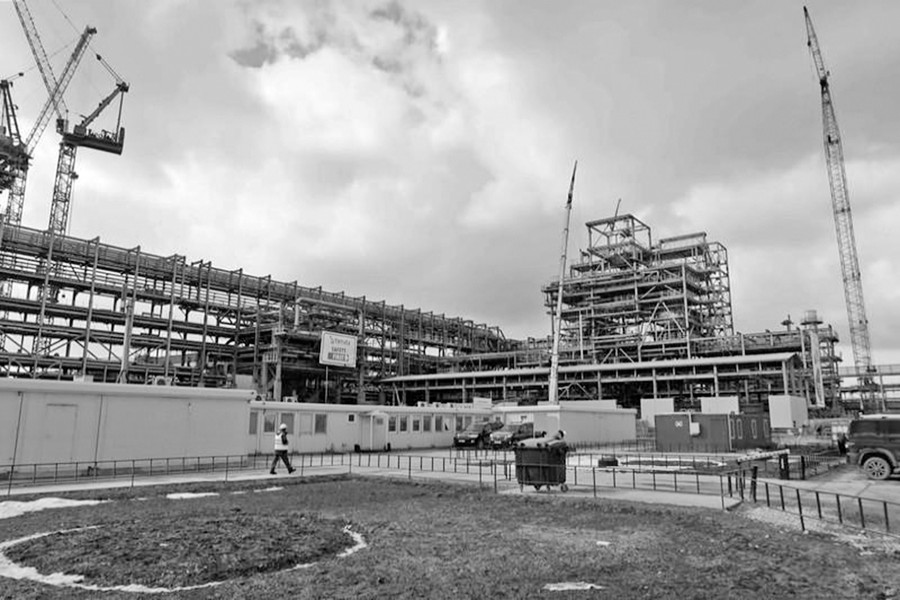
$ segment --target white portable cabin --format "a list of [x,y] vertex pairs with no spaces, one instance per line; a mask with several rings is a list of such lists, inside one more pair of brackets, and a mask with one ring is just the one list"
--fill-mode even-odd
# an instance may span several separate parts
[[134,459],[237,455],[244,454],[244,435],[248,405],[254,393],[244,390],[31,380],[23,379],[0,379],[0,465],[13,464],[83,462]]
[[770,395],[768,398],[768,403],[771,426],[774,429],[783,429],[800,428],[808,424],[809,420],[809,413],[806,399],[800,396],[782,395]]
[[655,421],[655,416],[659,414],[671,414],[675,412],[674,403],[674,398],[642,398],[640,401],[640,419],[649,427],[654,427]]
[[545,431],[549,436],[559,430],[565,431],[565,440],[571,443],[602,444],[634,441],[637,437],[637,410],[616,408],[613,401],[598,400],[600,401],[562,401],[557,404],[542,403],[532,406],[497,407],[494,411],[504,416],[504,422],[534,421],[534,431]]
[[245,452],[251,454],[272,452],[275,432],[282,423],[287,426],[292,451],[301,453],[396,450],[401,449],[451,447],[454,433],[474,421],[492,420],[492,409],[468,404],[428,404],[416,406],[347,405],[262,401],[250,402],[249,425],[244,432]]

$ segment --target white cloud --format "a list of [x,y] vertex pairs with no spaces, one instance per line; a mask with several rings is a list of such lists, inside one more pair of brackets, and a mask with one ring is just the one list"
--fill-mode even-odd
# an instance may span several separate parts
[[[811,156],[785,170],[748,174],[745,178],[696,184],[671,207],[681,230],[704,230],[728,248],[736,328],[751,332],[774,327],[789,313],[796,323],[804,310],[814,309],[839,332],[846,362],[852,362],[839,254],[824,161],[821,156]],[[895,236],[885,224],[900,222],[900,208],[892,199],[893,190],[900,189],[900,157],[883,157],[870,160],[848,161],[846,168],[857,248],[875,361],[880,350],[895,356],[900,346],[892,332],[900,326],[900,319],[893,307],[900,294],[900,257]]]

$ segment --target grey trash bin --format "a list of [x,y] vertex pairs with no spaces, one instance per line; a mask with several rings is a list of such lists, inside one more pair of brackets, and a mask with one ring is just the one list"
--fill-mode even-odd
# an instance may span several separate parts
[[517,480],[520,486],[531,485],[538,491],[543,487],[560,486],[561,491],[565,492],[569,489],[566,483],[566,457],[568,450],[568,446],[565,441],[557,439],[531,438],[520,442],[514,447]]

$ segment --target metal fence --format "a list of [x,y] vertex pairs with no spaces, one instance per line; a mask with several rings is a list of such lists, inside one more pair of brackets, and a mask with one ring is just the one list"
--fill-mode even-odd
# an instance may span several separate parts
[[813,519],[834,525],[846,526],[860,530],[900,537],[900,502],[864,497],[858,495],[837,493],[783,483],[758,480],[758,475],[751,469],[740,469],[727,474],[727,493],[732,497],[738,497],[743,501],[781,511],[797,517],[802,530],[807,530],[808,521]]
[[[753,466],[735,468],[720,455],[675,456],[660,454],[628,454],[604,452],[570,452],[564,461],[562,472],[554,472],[552,481],[532,481],[524,475],[531,466],[546,474],[547,463],[515,461],[515,452],[472,451],[424,455],[401,453],[329,453],[292,455],[292,464],[300,476],[322,474],[377,474],[422,479],[466,482],[497,493],[530,485],[565,484],[570,492],[595,497],[601,496],[605,487],[705,495],[720,498],[722,508],[726,508],[726,498],[737,499],[795,515],[805,530],[809,518],[900,537],[900,503],[845,494],[838,494],[765,480],[764,460]],[[272,455],[241,455],[173,458],[157,458],[88,462],[0,465],[0,484],[5,483],[9,496],[13,489],[105,481],[133,487],[137,478],[151,484],[153,478],[202,474],[207,481],[227,481],[243,472],[268,469]],[[830,461],[806,461],[806,474],[833,467],[834,459]],[[616,465],[610,462],[615,455]]]

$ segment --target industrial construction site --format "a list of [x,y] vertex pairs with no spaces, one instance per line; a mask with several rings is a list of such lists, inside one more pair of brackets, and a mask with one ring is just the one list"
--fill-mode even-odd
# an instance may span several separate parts
[[[863,290],[874,290],[876,321],[900,290],[885,282],[896,268],[882,244],[870,270],[856,245],[889,218],[884,161],[867,170],[846,163],[826,66],[809,10],[779,5],[709,2],[562,3],[322,2],[147,3],[106,0],[64,6],[54,0],[11,0],[0,17],[0,73],[0,497],[0,598],[86,598],[155,595],[176,598],[493,598],[588,594],[613,598],[895,598],[900,589],[898,527],[900,365],[875,361],[891,323],[870,326]],[[775,89],[796,67],[777,46],[802,31],[811,103],[786,107],[795,92],[750,94],[761,79]],[[794,126],[799,111],[814,115],[815,176],[806,139],[796,132],[749,150],[762,128]],[[847,172],[868,175],[868,212],[855,233]],[[123,29],[101,54],[95,36],[109,26]],[[830,3],[828,25],[849,21],[847,8]],[[39,201],[49,174],[53,175],[48,220]],[[47,159],[48,138],[59,145],[54,171]],[[78,81],[87,61],[103,76]],[[413,306],[421,298],[447,299],[447,306]],[[584,141],[615,148],[609,153],[587,151]],[[91,11],[102,15],[97,28],[81,21]],[[760,107],[751,116],[736,98]],[[870,289],[861,273],[881,276]]]
[[[315,282],[283,281],[183,255],[161,256],[142,251],[140,238],[130,247],[116,247],[99,238],[81,239],[67,234],[76,150],[82,148],[120,155],[124,145],[121,104],[130,86],[119,76],[96,110],[71,126],[60,108],[64,92],[95,31],[86,27],[61,73],[54,74],[25,1],[13,2],[49,94],[30,134],[19,129],[12,79],[0,82],[4,107],[0,127],[0,191],[5,196],[0,251],[0,371],[3,377],[256,390],[260,398],[279,401],[413,406],[422,403],[471,403],[475,399],[528,405],[550,400],[613,400],[621,407],[639,407],[641,399],[672,398],[677,409],[696,409],[703,398],[733,396],[746,411],[761,410],[770,395],[802,396],[822,416],[900,407],[899,366],[873,364],[839,137],[825,70],[808,17],[809,35],[822,90],[827,161],[838,240],[843,279],[854,354],[852,361],[835,351],[840,339],[833,325],[820,320],[815,307],[784,307],[803,316],[793,321],[772,315],[774,326],[761,332],[736,332],[728,252],[711,223],[709,230],[664,237],[653,235],[653,224],[634,214],[599,215],[585,223],[588,245],[562,254],[564,269],[553,281],[551,273],[534,272],[534,287],[555,327],[524,339],[507,338],[500,326],[442,314],[439,307],[413,308],[318,287]],[[32,228],[22,223],[25,182],[35,144],[53,116],[61,139],[49,226]],[[353,363],[323,361],[324,335],[342,336],[355,344]],[[113,129],[92,131],[95,119],[119,112]]]

